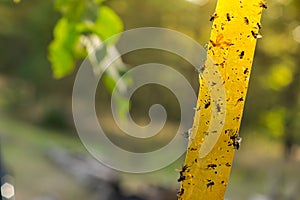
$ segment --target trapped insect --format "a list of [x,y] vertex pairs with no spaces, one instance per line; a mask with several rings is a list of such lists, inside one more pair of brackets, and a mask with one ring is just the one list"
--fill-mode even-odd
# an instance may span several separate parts
[[259,4],[259,6],[265,9],[267,9],[267,6],[262,0]]
[[215,185],[214,181],[208,179],[207,181],[209,182],[206,184],[207,188],[210,188],[208,187],[212,188],[213,186],[214,185]]
[[228,12],[226,15],[227,21],[231,21],[230,16],[230,14]]
[[256,39],[258,39],[263,38],[261,37],[263,36],[258,33],[253,32],[255,31],[251,31],[252,36]]
[[208,164],[207,167],[207,169],[211,169],[209,168],[214,169],[218,166],[215,164]]
[[245,52],[243,51],[242,51],[239,56],[241,60],[244,56]]
[[211,16],[210,21],[214,21],[214,18],[215,20],[218,16],[215,12],[214,15]]
[[261,29],[262,27],[260,23],[257,23],[258,28]]
[[183,195],[184,191],[184,189],[182,187],[180,191],[178,191],[177,196],[179,196]]
[[178,172],[180,172],[180,176],[178,180],[176,181],[180,182],[186,179],[186,178],[187,177],[182,174],[187,170],[188,166],[186,165],[184,165],[180,171]]
[[247,26],[249,23],[249,19],[246,17],[244,17],[244,20]]
[[232,136],[229,138],[232,140],[232,144],[235,149],[238,150],[241,144],[242,138],[236,135]]

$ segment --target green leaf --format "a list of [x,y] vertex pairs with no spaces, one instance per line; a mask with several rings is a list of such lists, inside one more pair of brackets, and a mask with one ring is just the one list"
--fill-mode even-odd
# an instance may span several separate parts
[[280,90],[290,84],[293,80],[293,71],[286,66],[287,65],[278,64],[274,66],[273,65],[266,77],[267,83],[271,89],[279,91]]
[[54,39],[49,46],[49,60],[51,61],[52,65],[53,73],[55,78],[60,78],[72,72],[74,68],[75,60],[73,53],[74,52],[74,48],[78,39],[79,35],[76,31],[75,26],[69,22],[66,18],[61,18],[54,29]]
[[285,127],[284,127],[285,125],[286,111],[284,107],[277,107],[264,113],[262,117],[262,122],[264,126],[266,126],[271,133],[274,138],[279,138],[283,136]]
[[94,33],[98,35],[102,40],[105,40],[114,35],[120,33],[123,29],[123,24],[121,20],[118,16],[113,10],[106,6],[101,6],[98,15],[98,17],[93,28]]
[[[59,20],[54,30],[54,39],[49,46],[49,59],[52,64],[54,77],[60,78],[72,72],[73,71],[76,59],[83,58],[88,54],[85,47],[82,43],[81,45],[79,38],[85,35],[97,35],[101,40],[105,40],[123,30],[123,25],[121,20],[113,10],[105,6],[100,6],[104,0],[56,0],[55,3],[56,9],[60,11],[63,15],[62,19]],[[114,41],[109,44],[113,44],[117,41]]]

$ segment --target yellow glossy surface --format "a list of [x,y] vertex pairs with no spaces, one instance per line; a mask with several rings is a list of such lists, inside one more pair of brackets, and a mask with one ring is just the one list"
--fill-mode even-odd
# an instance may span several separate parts
[[[223,113],[225,118],[221,123],[222,127],[218,133],[214,133],[208,130],[210,126],[214,127],[216,125],[211,123],[212,112],[217,112],[218,108],[213,103],[207,81],[200,74],[200,89],[193,126],[191,130],[191,135],[185,163],[180,173],[180,178],[181,186],[178,192],[178,199],[187,200],[223,200],[230,173],[233,158],[235,150],[239,147],[239,141],[238,134],[244,106],[255,48],[257,39],[262,37],[259,33],[259,29],[261,28],[260,21],[262,10],[267,6],[260,0],[219,0],[217,6],[215,14],[210,18],[213,23],[212,30],[208,50],[208,54],[212,61],[212,63],[207,62],[203,72],[210,71],[218,69],[222,79],[222,83],[226,94],[225,98],[226,105],[226,109]],[[207,153],[200,152],[201,146],[213,134],[218,134],[216,144],[210,149],[206,147]]]

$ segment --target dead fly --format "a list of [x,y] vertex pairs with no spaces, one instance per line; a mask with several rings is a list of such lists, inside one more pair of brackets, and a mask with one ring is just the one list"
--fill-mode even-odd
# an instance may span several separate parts
[[241,144],[242,138],[241,137],[237,137],[234,143],[233,142],[233,146],[234,146],[236,150],[238,150]]
[[181,174],[185,172],[188,168],[187,164],[186,166],[185,164],[180,171],[179,170],[180,174]]
[[236,135],[234,135],[229,138],[232,140],[232,144],[235,149],[238,150],[241,144],[242,138]]
[[207,167],[207,169],[214,169],[218,166],[215,164],[208,164]]
[[206,101],[204,107],[206,110],[211,104],[211,102],[210,101]]
[[187,170],[188,166],[186,165],[184,165],[180,171],[179,170],[180,175],[179,179],[176,181],[180,182],[186,179],[186,178],[187,177],[182,174]]
[[182,187],[179,192],[178,190],[177,196],[182,196],[184,192],[184,189]]
[[258,28],[261,29],[262,27],[260,23],[257,23]]
[[226,163],[225,166],[230,167],[231,167],[231,164],[230,163]]
[[247,26],[249,23],[249,19],[246,17],[244,17],[244,20]]
[[239,56],[241,60],[244,56],[244,53],[246,52],[242,51]]
[[241,102],[244,101],[243,97],[242,97],[238,99],[237,102]]
[[216,41],[215,42],[211,40],[209,41],[213,47],[217,47],[222,45],[229,46],[234,45],[234,44],[228,41],[223,41],[222,43],[223,38],[224,40],[224,36],[223,34],[219,34],[216,38]]
[[206,185],[208,189],[209,187],[212,188],[215,183],[213,183],[215,182],[209,179],[207,179],[208,183]]
[[211,40],[210,39],[210,44],[211,42],[212,46],[217,47],[215,46],[220,46],[222,44],[221,41],[224,37],[224,35],[223,34],[219,34],[216,39],[216,42],[215,42]]
[[267,6],[266,5],[262,0],[259,4],[259,6],[265,9],[267,9]]
[[255,31],[251,31],[252,36],[256,39],[259,39],[263,37],[258,33],[253,32]]
[[227,21],[231,21],[229,13],[226,14]]
[[210,21],[214,21],[214,19],[216,19],[218,17],[216,13],[213,13],[215,14],[211,16]]

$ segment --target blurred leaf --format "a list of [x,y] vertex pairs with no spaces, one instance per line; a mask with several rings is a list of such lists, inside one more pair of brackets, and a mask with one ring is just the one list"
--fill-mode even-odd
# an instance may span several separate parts
[[59,78],[60,78],[70,73],[71,73],[75,66],[75,59],[73,54],[73,50],[75,46],[75,44],[78,39],[78,33],[77,33],[74,25],[70,23],[69,22],[66,18],[61,18],[54,29],[54,39],[49,46],[49,60],[51,60],[54,77]]
[[270,70],[270,71],[267,76],[268,84],[271,89],[279,91],[280,90],[291,83],[293,79],[293,75],[292,70],[285,66],[279,65],[274,65]]
[[76,25],[78,32],[83,33],[95,34],[99,37],[100,37],[102,41],[104,41],[114,35],[119,33],[124,30],[123,29],[123,24],[121,20],[118,16],[113,10],[106,6],[101,6],[99,10],[98,9],[97,17],[94,21],[88,20],[84,20],[79,22],[78,21]]
[[282,136],[284,133],[285,122],[286,112],[285,108],[281,107],[277,108],[275,108],[263,114],[262,118],[262,122],[270,131],[273,137],[277,139],[282,137]]
[[[56,78],[61,78],[73,71],[76,59],[83,58],[87,55],[86,45],[80,43],[79,36],[96,34],[103,41],[123,30],[123,25],[121,20],[113,10],[106,6],[99,6],[104,0],[56,0],[55,5],[58,10],[63,14],[63,18],[59,20],[54,30],[54,39],[49,46],[49,59],[52,64],[53,73]],[[101,56],[102,60],[105,56]]]
[[98,17],[93,28],[93,31],[103,40],[105,40],[114,35],[121,32],[123,29],[123,24],[121,20],[118,16],[113,10],[106,6],[102,6],[99,11],[98,16]]

